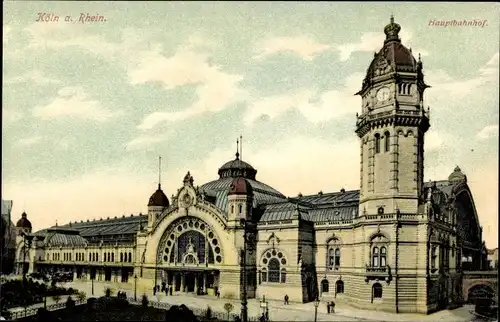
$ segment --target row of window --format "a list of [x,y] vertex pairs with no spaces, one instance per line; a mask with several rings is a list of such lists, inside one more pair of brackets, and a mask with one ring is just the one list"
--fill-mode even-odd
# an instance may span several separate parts
[[[127,252],[120,252],[120,262],[125,262],[132,263],[132,252],[125,253]],[[115,262],[115,254],[111,252],[107,252],[103,254],[104,262]],[[93,253],[89,253],[88,261],[93,262],[99,261],[99,253],[95,252]],[[85,261],[85,253],[75,253],[76,261]],[[72,261],[72,253],[63,253],[63,261]],[[61,261],[60,253],[52,253],[52,261]],[[47,254],[47,260],[50,261],[50,254]]]
[[[381,284],[377,282],[373,284],[372,289],[372,299],[375,298],[382,298],[382,295],[383,289]],[[335,294],[340,294],[344,293],[344,283],[342,280],[338,280],[335,284]],[[328,280],[325,279],[321,281],[321,291],[322,293],[326,293],[330,292]]]
[[[387,263],[387,248],[384,246],[380,247],[376,246],[372,248],[371,257],[371,267],[386,267]],[[329,270],[338,270],[340,266],[341,260],[341,255],[340,248],[330,248],[328,251],[328,259],[327,266]]]
[[[389,132],[385,132],[384,135],[384,148],[385,152],[391,151],[390,150],[390,134]],[[375,153],[380,153],[381,151],[381,137],[379,133],[375,134]]]

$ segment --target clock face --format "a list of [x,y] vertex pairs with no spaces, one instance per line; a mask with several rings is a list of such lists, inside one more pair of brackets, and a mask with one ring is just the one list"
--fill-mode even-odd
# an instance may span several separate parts
[[376,95],[378,101],[381,102],[388,100],[390,95],[390,90],[388,89],[390,88],[384,87],[380,89],[379,89]]

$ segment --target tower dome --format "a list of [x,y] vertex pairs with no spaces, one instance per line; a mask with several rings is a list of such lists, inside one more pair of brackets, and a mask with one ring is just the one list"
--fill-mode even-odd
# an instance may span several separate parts
[[157,206],[167,208],[169,205],[169,201],[167,197],[164,193],[161,188],[161,184],[158,184],[158,188],[151,196],[148,203],[148,207],[151,206]]
[[417,61],[414,57],[411,49],[406,48],[401,42],[399,35],[401,29],[400,25],[394,22],[394,17],[391,16],[389,24],[385,26],[384,31],[386,38],[383,46],[379,52],[375,54],[373,59],[367,70],[366,76],[363,82],[363,88],[360,92],[371,85],[373,78],[391,72],[407,72],[416,73],[421,72],[422,66],[421,60]]
[[253,189],[251,185],[246,179],[242,177],[238,177],[232,181],[229,188],[228,195],[249,195],[247,196],[253,195]]
[[31,223],[27,218],[27,215],[24,211],[21,216],[21,217],[16,224],[16,227],[21,228],[27,228],[31,229],[32,228],[32,224]]

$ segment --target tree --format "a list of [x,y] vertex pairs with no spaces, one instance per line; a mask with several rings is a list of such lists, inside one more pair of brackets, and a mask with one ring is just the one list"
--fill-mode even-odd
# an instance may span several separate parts
[[78,292],[76,296],[77,296],[78,301],[83,302],[85,301],[86,297],[86,293],[82,291]]
[[229,302],[224,305],[224,309],[227,311],[228,315],[228,321],[230,318],[230,313],[234,308],[234,306],[230,303]]
[[52,297],[52,298],[56,303],[56,304],[60,302],[61,298],[62,297],[58,294],[54,294]]

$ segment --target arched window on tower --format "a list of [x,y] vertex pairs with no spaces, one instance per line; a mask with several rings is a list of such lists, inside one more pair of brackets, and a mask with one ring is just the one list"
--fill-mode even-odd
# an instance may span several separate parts
[[390,150],[390,134],[389,132],[385,132],[384,137],[385,135],[385,152],[391,151]]
[[377,247],[373,247],[372,254],[372,267],[378,267],[379,265],[379,248]]
[[344,293],[344,282],[342,280],[338,280],[336,283],[336,294],[343,293]]
[[386,265],[386,247],[382,246],[380,249],[380,267],[385,267]]
[[239,214],[242,214],[242,206],[240,203],[239,208]]
[[231,214],[234,214],[234,205],[231,205]]
[[324,279],[323,279],[321,283],[321,289],[322,293],[328,293],[329,291],[329,284],[328,280]]
[[378,134],[375,134],[375,153],[380,153],[380,134],[376,133]]
[[382,298],[382,290],[383,292],[382,285],[379,283],[374,283],[372,289],[372,302],[374,298]]

